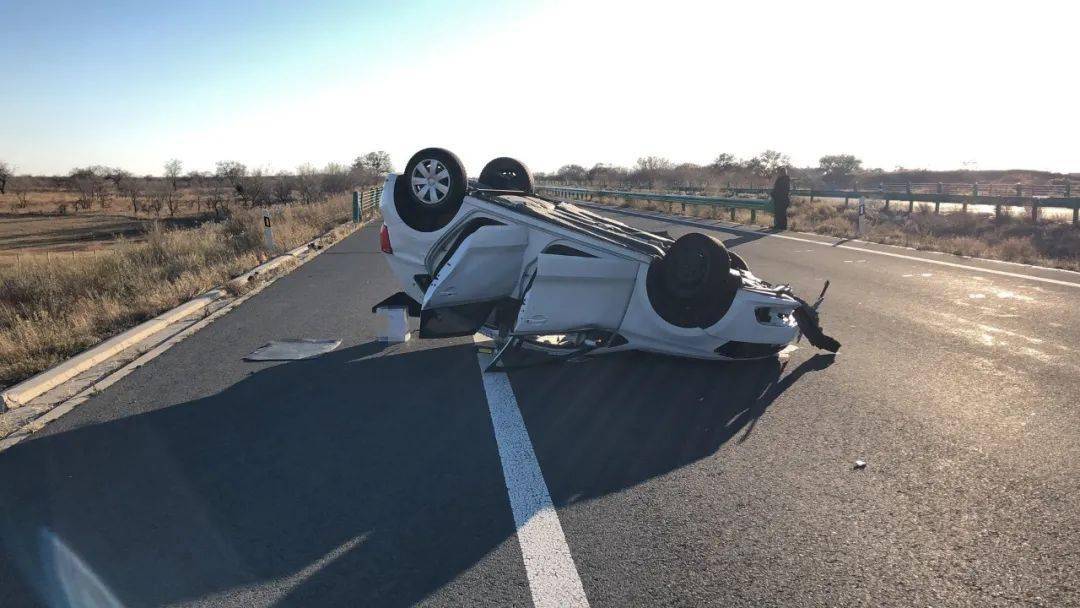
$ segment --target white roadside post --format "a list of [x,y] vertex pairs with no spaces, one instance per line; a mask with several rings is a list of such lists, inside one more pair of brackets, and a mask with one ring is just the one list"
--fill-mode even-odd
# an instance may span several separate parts
[[858,206],[857,233],[858,236],[863,236],[864,232],[864,221],[866,209],[865,206],[865,197],[860,196]]
[[276,251],[276,246],[273,237],[270,212],[268,209],[264,209],[263,213],[264,235],[264,242],[267,249],[272,252]]

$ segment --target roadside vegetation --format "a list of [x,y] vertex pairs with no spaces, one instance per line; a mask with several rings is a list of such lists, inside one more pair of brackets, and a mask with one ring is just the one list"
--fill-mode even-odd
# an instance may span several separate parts
[[[926,171],[898,167],[892,171],[863,168],[861,160],[849,154],[822,156],[817,167],[795,168],[784,154],[770,150],[744,160],[729,154],[720,154],[711,165],[677,164],[660,157],[643,157],[631,168],[599,164],[590,169],[568,164],[549,174],[538,174],[538,178],[546,183],[602,189],[629,189],[730,196],[729,187],[770,187],[779,168],[786,167],[798,187],[846,189],[859,184],[872,188],[881,183],[974,182],[1007,190],[1018,185],[1060,186],[1071,181],[1075,192],[1080,189],[1080,175],[1033,171]],[[1044,209],[1038,221],[1031,221],[1029,209],[1003,210],[995,215],[976,210],[933,213],[932,205],[917,205],[909,215],[906,201],[894,201],[889,210],[879,201],[868,201],[863,240],[968,256],[1080,270],[1080,229],[1069,224],[1069,217],[1058,214],[1056,222],[1052,210]],[[854,200],[846,205],[842,199],[815,199],[794,196],[789,213],[790,229],[845,238],[856,238],[857,210]],[[659,202],[617,199],[608,203],[716,219],[729,219],[727,212],[702,206],[683,206]],[[773,220],[769,214],[759,213],[756,218],[758,224],[769,225]],[[737,211],[735,221],[750,222],[749,211]]]
[[[11,385],[216,286],[256,266],[275,254],[264,247],[261,208],[231,208],[226,218],[188,229],[149,228],[137,241],[123,241],[97,254],[73,257],[23,256],[19,262],[0,267],[0,386]],[[312,203],[273,207],[274,240],[280,250],[296,247],[351,218],[351,199],[345,194]]]
[[[849,239],[855,239],[965,256],[976,257],[1080,271],[1080,230],[1066,222],[1044,221],[1033,223],[1027,215],[1004,215],[999,218],[987,213],[959,212],[934,214],[930,205],[916,206],[914,212],[909,215],[906,210],[885,210],[868,202],[863,235],[857,236],[857,209],[854,202],[845,207],[843,200],[829,199],[810,201],[805,197],[794,197],[789,212],[789,229]],[[730,220],[730,214],[722,209],[688,204],[684,211],[680,205],[661,202],[617,199],[597,199],[607,204],[680,214],[696,218]],[[755,223],[766,226],[772,223],[772,214],[758,212]],[[750,211],[741,209],[736,211],[735,222],[750,223]]]

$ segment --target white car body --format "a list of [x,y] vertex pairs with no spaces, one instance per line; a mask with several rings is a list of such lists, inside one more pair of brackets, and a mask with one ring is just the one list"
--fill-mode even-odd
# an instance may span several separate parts
[[[448,224],[432,231],[413,230],[400,216],[395,198],[396,175],[389,176],[384,187],[380,206],[392,253],[384,256],[406,294],[427,314],[474,304],[481,313],[485,302],[504,301],[519,304],[511,328],[505,321],[502,335],[526,338],[547,335],[579,336],[576,343],[598,344],[588,336],[609,336],[598,341],[603,348],[589,349],[589,354],[634,349],[671,355],[717,360],[748,359],[772,356],[799,336],[799,328],[792,313],[802,302],[743,271],[732,269],[742,283],[724,316],[708,327],[680,327],[666,321],[654,310],[647,292],[646,279],[650,264],[663,254],[663,235],[650,234],[567,204],[538,196],[471,189]],[[759,345],[734,353],[731,344]]]

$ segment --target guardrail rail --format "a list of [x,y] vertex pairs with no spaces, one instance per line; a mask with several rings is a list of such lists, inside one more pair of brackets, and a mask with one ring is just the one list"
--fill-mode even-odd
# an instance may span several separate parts
[[[1080,225],[1080,197],[1073,184],[1037,185],[916,183],[888,184],[881,183],[877,188],[863,189],[857,185],[850,189],[794,187],[790,195],[809,197],[812,202],[816,198],[844,198],[847,205],[851,199],[865,198],[884,201],[884,208],[889,209],[892,201],[908,203],[908,213],[913,212],[915,202],[934,203],[934,213],[939,213],[941,203],[960,205],[962,212],[968,212],[968,205],[980,205],[993,206],[999,215],[1002,208],[1019,207],[1029,209],[1033,220],[1038,220],[1040,208],[1072,209],[1072,225]],[[647,191],[595,189],[553,185],[542,185],[539,189],[570,198],[590,196],[609,196],[630,199],[731,207],[733,217],[735,208],[763,209],[771,211],[770,187],[737,187],[729,184],[724,191],[731,196],[708,196],[651,192]],[[758,196],[762,198],[739,198],[740,195]]]
[[641,200],[674,203],[682,204],[684,212],[686,204],[718,207],[729,211],[731,219],[734,220],[736,209],[749,209],[751,213],[751,222],[756,221],[756,214],[758,210],[772,212],[772,199],[761,198],[719,197],[634,191],[606,190],[540,185],[536,189],[572,200],[583,200],[594,197],[609,197],[622,198],[630,200]]

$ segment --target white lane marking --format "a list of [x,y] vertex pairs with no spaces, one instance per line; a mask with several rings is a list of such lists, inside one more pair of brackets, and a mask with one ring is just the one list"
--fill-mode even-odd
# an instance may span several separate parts
[[[501,372],[482,372],[491,358],[481,352],[478,357],[482,378],[501,461],[506,486],[533,601],[536,608],[561,607],[585,607],[589,605],[541,470],[507,375]],[[475,341],[486,341],[487,337],[477,336]]]
[[[1000,270],[984,268],[940,260],[936,260],[897,253],[841,244],[835,244],[783,234],[775,234],[721,225],[719,226],[696,222],[686,222],[717,231],[728,231],[790,240],[822,246],[862,252],[908,260],[997,275],[1070,287],[1080,288],[1080,283],[1066,281]],[[651,219],[662,220],[667,218],[661,215],[646,215],[619,209],[610,211]],[[989,262],[1002,263],[1011,263],[995,260],[985,260]],[[1057,271],[1059,269],[1045,268],[1049,271]]]

